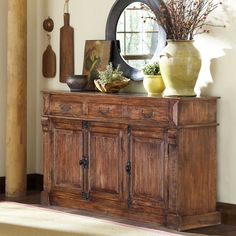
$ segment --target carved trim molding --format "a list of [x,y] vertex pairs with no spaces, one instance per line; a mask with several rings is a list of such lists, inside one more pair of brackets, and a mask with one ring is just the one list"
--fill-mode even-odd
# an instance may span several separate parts
[[51,130],[51,123],[49,118],[47,117],[41,117],[41,121],[42,127],[43,132],[50,132]]

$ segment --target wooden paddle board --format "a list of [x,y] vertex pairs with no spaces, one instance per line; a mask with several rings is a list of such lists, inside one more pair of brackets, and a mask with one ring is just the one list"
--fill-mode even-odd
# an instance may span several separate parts
[[60,82],[65,83],[68,76],[69,75],[74,75],[74,30],[69,24],[70,17],[69,13],[64,13],[64,25],[60,30]]
[[56,73],[56,55],[54,51],[53,51],[51,46],[50,43],[47,47],[47,48],[43,54],[43,63],[42,61],[43,67],[43,76],[46,78],[51,78],[55,77]]

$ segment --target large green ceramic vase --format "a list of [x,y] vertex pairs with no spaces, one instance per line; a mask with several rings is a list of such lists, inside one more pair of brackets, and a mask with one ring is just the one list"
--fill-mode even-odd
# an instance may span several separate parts
[[194,89],[199,73],[201,66],[201,60],[200,55],[198,51],[193,44],[193,41],[189,40],[181,40],[175,41],[169,40],[167,45],[161,53],[161,55],[159,63],[162,76],[166,88],[163,94],[165,96],[196,96]]

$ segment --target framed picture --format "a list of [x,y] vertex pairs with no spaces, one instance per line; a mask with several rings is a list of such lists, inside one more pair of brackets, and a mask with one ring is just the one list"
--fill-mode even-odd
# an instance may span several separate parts
[[87,75],[88,77],[88,81],[87,90],[95,90],[95,87],[94,80],[98,78],[98,71],[100,71],[105,70],[107,65],[108,65],[111,60],[112,48],[112,40],[86,40],[85,42],[84,59],[83,70],[83,74]]

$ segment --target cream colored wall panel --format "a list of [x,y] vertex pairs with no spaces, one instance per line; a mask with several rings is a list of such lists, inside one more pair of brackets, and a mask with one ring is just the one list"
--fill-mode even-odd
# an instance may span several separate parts
[[36,1],[28,0],[27,9],[28,13],[27,14],[28,19],[27,28],[28,33],[27,36],[27,78],[28,76],[27,85],[27,142],[27,173],[36,173],[36,140],[37,142],[36,133],[36,115],[37,89],[36,85],[37,79],[37,39],[36,35],[37,25],[37,8]]

